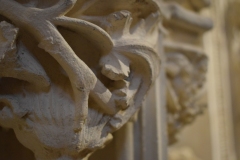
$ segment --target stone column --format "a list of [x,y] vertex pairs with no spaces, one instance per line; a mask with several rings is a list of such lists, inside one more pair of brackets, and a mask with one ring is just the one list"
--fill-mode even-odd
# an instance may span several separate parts
[[239,138],[240,130],[240,101],[239,97],[240,91],[240,82],[239,84],[240,76],[240,64],[240,56],[239,58],[240,52],[240,19],[236,17],[240,14],[240,1],[238,0],[232,0],[228,2],[228,5],[225,5],[225,16],[226,36],[227,40],[228,54],[226,54],[230,57],[228,58],[229,62],[230,80],[231,86],[230,84],[231,94],[231,102],[232,106],[229,107],[232,108],[233,122],[234,137],[235,151],[237,155],[237,156],[236,160],[240,158],[240,136]]
[[208,81],[208,102],[209,108],[212,139],[212,148],[213,160],[234,160],[238,159],[236,156],[235,143],[233,125],[232,100],[231,86],[230,75],[230,68],[231,64],[229,55],[231,54],[228,49],[229,40],[227,37],[227,31],[228,21],[230,17],[227,18],[227,12],[230,1],[220,0],[212,0],[212,7],[210,11],[205,14],[211,15],[215,26],[213,31],[208,34],[205,38],[205,46],[209,56],[209,60],[211,63],[209,64]]

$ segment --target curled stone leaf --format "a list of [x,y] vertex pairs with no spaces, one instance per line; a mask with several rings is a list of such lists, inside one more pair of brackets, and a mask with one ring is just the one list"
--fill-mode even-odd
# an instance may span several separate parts
[[122,55],[121,55],[118,53],[114,52],[107,55],[102,58],[100,64],[101,62],[102,70],[102,74],[103,74],[109,78],[113,80],[121,80],[126,79],[129,75],[130,71],[129,60]]
[[9,54],[10,54],[16,50],[16,45],[15,41],[18,33],[18,28],[14,27],[12,24],[5,22],[7,21],[3,21],[1,22],[0,23],[0,63],[8,53]]

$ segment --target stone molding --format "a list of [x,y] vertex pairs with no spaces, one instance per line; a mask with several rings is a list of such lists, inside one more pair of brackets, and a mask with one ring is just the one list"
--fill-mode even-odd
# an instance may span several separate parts
[[[209,110],[210,123],[211,127],[212,151],[212,160],[223,160],[227,159],[232,160],[240,159],[237,156],[238,149],[236,147],[237,140],[234,136],[234,129],[237,129],[234,125],[236,121],[233,118],[236,111],[233,112],[233,108],[237,105],[233,103],[232,98],[236,96],[232,91],[231,86],[231,78],[237,78],[238,76],[237,72],[234,72],[234,75],[231,76],[232,67],[236,64],[237,59],[236,56],[233,62],[231,58],[234,53],[232,49],[233,45],[238,46],[238,41],[236,38],[235,40],[229,35],[234,33],[234,38],[238,36],[237,31],[235,33],[228,30],[237,27],[238,20],[236,16],[232,16],[236,10],[238,4],[232,2],[236,2],[239,0],[222,1],[212,0],[212,6],[210,10],[205,14],[212,15],[214,22],[214,30],[206,36],[204,41],[205,47],[209,54],[208,55],[211,62],[209,66],[208,79],[208,95]],[[233,17],[235,21],[233,25]]]

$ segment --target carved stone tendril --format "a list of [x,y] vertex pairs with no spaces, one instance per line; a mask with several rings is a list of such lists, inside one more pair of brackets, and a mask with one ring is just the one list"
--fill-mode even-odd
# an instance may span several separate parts
[[[0,76],[0,103],[5,105],[0,111],[0,125],[9,128],[13,128],[19,141],[34,152],[37,159],[80,159],[85,157],[90,153],[104,146],[111,138],[111,133],[124,125],[139,109],[147,91],[159,72],[160,60],[157,48],[159,32],[160,13],[156,4],[151,0],[147,0],[146,4],[152,7],[145,9],[142,2],[127,2],[130,6],[123,6],[118,10],[111,8],[112,12],[107,13],[103,16],[95,16],[92,7],[96,6],[100,7],[102,2],[95,0],[78,1],[74,0],[44,1],[33,0],[29,1],[0,0],[0,15],[7,19],[7,22],[0,20]],[[142,10],[142,13],[132,14],[136,9]],[[25,34],[30,38],[26,43]],[[75,41],[71,40],[76,34]],[[92,64],[91,59],[97,61]],[[11,84],[14,89],[10,88]]]

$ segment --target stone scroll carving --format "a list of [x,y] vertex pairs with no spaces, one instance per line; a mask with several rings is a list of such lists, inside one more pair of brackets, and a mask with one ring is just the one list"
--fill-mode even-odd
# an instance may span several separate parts
[[202,98],[204,93],[204,84],[206,77],[207,65],[208,59],[203,49],[203,42],[202,37],[205,32],[212,28],[212,22],[209,18],[202,16],[199,12],[202,8],[208,6],[211,2],[208,0],[185,0],[181,1],[173,0],[167,0],[160,4],[165,18],[163,24],[166,30],[165,32],[166,36],[164,39],[164,46],[166,54],[167,63],[166,67],[167,85],[167,99],[168,121],[169,144],[176,143],[176,134],[186,125],[192,122],[203,110],[203,105],[199,103]]
[[159,41],[159,26],[161,18],[158,5],[152,0],[137,1],[133,0],[54,0],[0,0],[0,126],[7,128],[12,128],[21,143],[34,152],[36,159],[82,159],[95,150],[103,147],[111,138],[111,133],[123,126],[140,107],[146,93],[152,83],[158,74],[160,65],[160,60],[158,47]]

